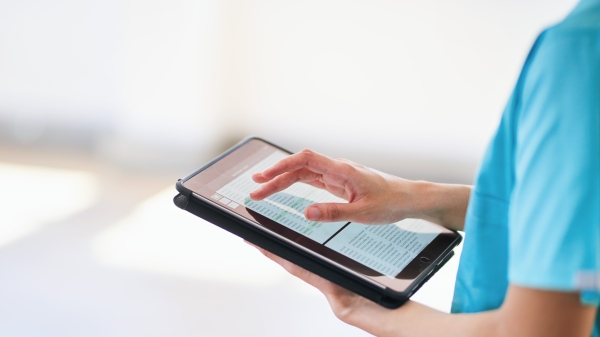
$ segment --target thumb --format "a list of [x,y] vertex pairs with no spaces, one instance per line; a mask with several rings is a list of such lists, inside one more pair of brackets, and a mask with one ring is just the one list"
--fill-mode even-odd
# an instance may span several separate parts
[[355,203],[323,203],[319,204],[315,204],[308,206],[305,210],[305,217],[309,220],[314,221],[325,222],[352,221],[359,211],[359,206]]

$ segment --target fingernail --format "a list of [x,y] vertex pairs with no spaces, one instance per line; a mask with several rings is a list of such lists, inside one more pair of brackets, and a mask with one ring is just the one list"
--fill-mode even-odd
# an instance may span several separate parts
[[318,220],[321,214],[319,209],[316,207],[309,207],[306,212],[307,219],[310,220],[314,220],[312,221]]

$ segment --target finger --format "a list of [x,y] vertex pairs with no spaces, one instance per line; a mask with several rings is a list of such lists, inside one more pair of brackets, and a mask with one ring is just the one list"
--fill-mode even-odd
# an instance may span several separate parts
[[322,189],[326,189],[326,185],[320,181],[318,180],[312,180],[314,181],[306,182],[306,183],[312,186]]
[[250,197],[255,200],[261,200],[273,194],[283,190],[287,188],[297,182],[310,182],[318,179],[320,175],[305,168],[291,172],[287,172],[264,184],[258,188],[254,191],[250,193]]
[[269,180],[265,178],[262,174],[262,172],[257,172],[258,173],[254,173],[252,176],[253,181],[257,183],[261,183],[261,184],[266,182],[269,181]]
[[314,172],[321,174],[325,174],[329,172],[334,171],[340,167],[341,163],[338,162],[328,157],[310,150],[304,150],[300,152],[289,156],[276,163],[271,167],[266,169],[256,177],[262,182],[269,181],[278,176],[286,172],[290,172],[298,170],[305,167]]
[[305,182],[305,183],[318,188],[327,190],[329,192],[335,196],[347,200],[349,200],[348,193],[347,195],[347,190],[343,187],[332,185],[327,185],[318,180],[314,180],[310,182]]
[[362,218],[361,215],[363,214],[364,210],[361,202],[356,202],[352,203],[327,203],[315,204],[308,206],[305,210],[305,217],[309,220],[313,221],[326,222],[353,221],[357,221]]

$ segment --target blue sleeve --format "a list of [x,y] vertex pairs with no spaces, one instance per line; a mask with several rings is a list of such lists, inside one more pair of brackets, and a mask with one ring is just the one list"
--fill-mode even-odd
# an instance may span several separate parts
[[595,33],[554,32],[550,30],[545,33],[521,85],[521,97],[514,126],[515,142],[515,185],[510,199],[509,222],[509,282],[526,287],[567,291],[579,290],[576,280],[581,273],[600,273],[600,55],[599,36]]

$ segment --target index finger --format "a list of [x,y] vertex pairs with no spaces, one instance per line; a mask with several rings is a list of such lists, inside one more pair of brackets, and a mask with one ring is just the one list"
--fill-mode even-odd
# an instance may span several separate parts
[[272,166],[259,173],[253,175],[254,180],[259,183],[265,183],[284,173],[298,170],[305,167],[316,173],[322,174],[326,174],[337,168],[340,165],[336,161],[328,157],[307,149],[289,156],[281,160]]

